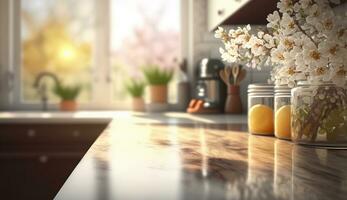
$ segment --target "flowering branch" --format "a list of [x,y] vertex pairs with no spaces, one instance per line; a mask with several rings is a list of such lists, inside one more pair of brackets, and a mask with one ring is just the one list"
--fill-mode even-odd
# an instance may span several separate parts
[[309,38],[314,45],[318,48],[318,45],[311,36],[308,35],[305,30],[304,31],[300,25],[297,20],[294,19],[294,16],[292,16],[294,20],[294,22],[300,31]]
[[277,84],[287,84],[293,87],[297,81],[306,80],[312,83],[331,81],[338,84],[344,84],[345,80],[344,73],[340,73],[347,71],[347,30],[347,15],[333,13],[330,3],[339,4],[339,0],[280,0],[277,5],[278,10],[268,15],[267,31],[258,31],[257,34],[250,34],[251,26],[247,26],[226,32],[223,28],[219,28],[216,32],[215,37],[221,39],[225,47],[220,49],[223,60],[231,63],[243,61],[247,61],[250,67],[260,69],[264,63],[273,65],[272,80]]

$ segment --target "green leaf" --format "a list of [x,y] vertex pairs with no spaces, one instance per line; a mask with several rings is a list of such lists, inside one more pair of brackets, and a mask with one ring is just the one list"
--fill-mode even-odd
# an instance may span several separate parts
[[78,96],[82,88],[81,86],[64,86],[61,84],[56,84],[53,90],[54,93],[63,100],[75,100]]
[[155,65],[144,66],[143,71],[144,75],[149,85],[167,85],[171,80],[173,76],[173,71],[171,70],[165,69],[161,69],[159,66]]
[[125,88],[129,94],[133,97],[142,97],[144,94],[145,86],[146,86],[145,82],[134,79],[130,79],[125,85]]

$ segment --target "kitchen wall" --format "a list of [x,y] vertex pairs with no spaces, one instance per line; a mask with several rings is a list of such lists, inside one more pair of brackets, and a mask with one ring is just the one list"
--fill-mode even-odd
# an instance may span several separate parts
[[[183,22],[187,30],[184,29],[185,34],[189,37],[182,42],[187,42],[186,50],[182,53],[185,55],[188,55],[188,60],[189,66],[193,66],[195,67],[199,60],[206,57],[215,58],[220,58],[219,48],[222,44],[220,41],[214,38],[214,33],[208,31],[208,27],[207,12],[208,5],[207,0],[189,0],[181,3],[186,3],[186,9],[188,9],[188,13],[182,18],[188,19]],[[247,112],[247,88],[250,83],[262,83],[266,82],[269,77],[269,70],[262,71],[247,69],[248,73],[246,79],[242,82],[241,87],[241,96],[243,107],[244,112]],[[193,68],[191,68],[189,73],[192,78]]]
[[8,92],[10,85],[10,78],[8,74],[8,70],[7,66],[9,65],[9,56],[10,56],[8,48],[9,40],[8,41],[9,36],[9,32],[7,27],[8,17],[8,1],[2,1],[0,0],[0,108],[8,103],[9,94]]

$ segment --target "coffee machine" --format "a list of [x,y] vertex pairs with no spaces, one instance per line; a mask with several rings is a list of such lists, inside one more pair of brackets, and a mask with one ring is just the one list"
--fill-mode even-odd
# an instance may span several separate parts
[[198,64],[196,71],[196,83],[194,89],[194,93],[195,99],[192,100],[187,111],[191,113],[219,113],[223,112],[226,96],[226,87],[219,76],[219,71],[225,67],[221,60],[217,59],[203,58]]

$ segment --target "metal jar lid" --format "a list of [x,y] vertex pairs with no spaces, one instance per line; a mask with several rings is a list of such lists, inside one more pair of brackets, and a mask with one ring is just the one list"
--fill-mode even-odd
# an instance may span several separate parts
[[274,85],[270,84],[252,84],[248,85],[248,91],[249,95],[258,94],[266,94],[273,95],[274,93]]
[[274,88],[275,95],[276,94],[289,94],[291,93],[291,89],[293,89],[287,86],[289,85],[276,85]]

